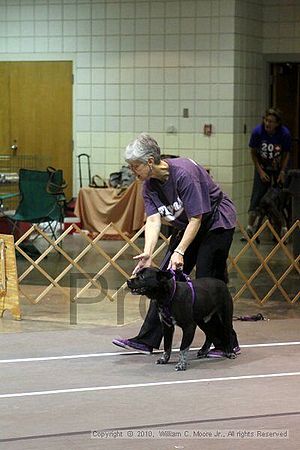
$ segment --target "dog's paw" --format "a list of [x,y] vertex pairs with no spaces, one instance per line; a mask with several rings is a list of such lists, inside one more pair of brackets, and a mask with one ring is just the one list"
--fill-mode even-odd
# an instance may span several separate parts
[[167,364],[170,358],[170,354],[166,352],[164,352],[162,356],[156,361],[156,364]]
[[201,348],[197,353],[197,358],[200,359],[207,358],[208,351],[203,351]]
[[168,363],[168,359],[167,359],[163,357],[159,358],[156,362],[156,364],[166,364]]
[[187,368],[187,363],[182,361],[181,361],[177,363],[175,367],[175,371],[185,371]]
[[230,359],[235,359],[237,357],[236,353],[232,352],[228,353],[226,353],[226,357]]

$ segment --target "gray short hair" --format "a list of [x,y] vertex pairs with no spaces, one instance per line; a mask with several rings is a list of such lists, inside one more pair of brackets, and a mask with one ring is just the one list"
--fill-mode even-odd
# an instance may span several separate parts
[[156,140],[146,133],[142,133],[133,141],[128,144],[125,150],[124,157],[126,162],[130,163],[134,161],[140,161],[144,163],[148,162],[149,157],[154,157],[154,164],[159,164],[161,159],[161,155],[160,148]]

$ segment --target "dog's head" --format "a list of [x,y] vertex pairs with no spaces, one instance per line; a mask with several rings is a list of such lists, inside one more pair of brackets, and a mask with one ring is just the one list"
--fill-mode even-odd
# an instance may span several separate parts
[[128,279],[127,284],[129,288],[133,294],[141,295],[145,295],[150,298],[157,299],[168,290],[168,284],[167,282],[173,278],[173,274],[168,271],[164,271],[151,267],[140,270],[134,277]]

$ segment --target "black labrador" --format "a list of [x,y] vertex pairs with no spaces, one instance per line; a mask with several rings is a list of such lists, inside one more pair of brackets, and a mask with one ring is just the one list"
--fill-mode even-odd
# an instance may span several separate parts
[[187,369],[187,360],[189,348],[193,340],[197,324],[205,334],[206,340],[202,347],[198,352],[198,358],[206,357],[212,344],[218,349],[222,350],[227,358],[235,358],[234,348],[238,347],[238,340],[232,324],[233,314],[233,302],[229,290],[224,282],[215,278],[206,277],[191,281],[182,275],[182,281],[177,281],[178,277],[171,271],[164,271],[154,268],[144,268],[126,282],[133,293],[146,296],[156,302],[163,328],[164,342],[164,354],[157,360],[157,364],[167,364],[170,358],[175,324],[182,328],[182,338],[178,362],[174,369],[180,372]]

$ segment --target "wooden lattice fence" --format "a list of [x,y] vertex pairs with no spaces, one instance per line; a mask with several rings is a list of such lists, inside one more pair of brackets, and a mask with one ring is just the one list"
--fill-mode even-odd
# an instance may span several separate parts
[[[29,302],[35,304],[39,302],[54,288],[61,295],[73,302],[86,295],[90,288],[101,291],[111,302],[115,301],[119,293],[124,287],[132,269],[127,261],[132,261],[132,256],[142,251],[143,243],[143,228],[130,238],[111,223],[97,235],[93,237],[78,228],[77,224],[72,224],[54,240],[35,224],[15,243],[16,254],[22,256],[24,261],[18,274],[20,294],[27,298]],[[248,295],[256,302],[262,304],[271,299],[275,295],[280,295],[290,304],[294,304],[300,299],[299,284],[300,277],[299,255],[293,255],[292,240],[300,238],[300,223],[298,219],[281,239],[272,226],[267,220],[250,239],[242,226],[238,224],[235,254],[231,252],[228,263],[229,276],[235,280],[235,292],[233,296],[234,303]],[[43,242],[44,248],[39,255],[30,256],[26,250],[25,243],[33,237]],[[154,262],[158,265],[168,245],[168,238],[161,234],[160,244],[154,255]],[[106,239],[107,233],[111,230],[120,237],[119,248],[111,255],[111,246]],[[70,296],[70,275],[80,276],[81,282],[81,288],[73,291],[74,296]],[[73,247],[69,244],[74,237],[74,231],[81,244],[76,254],[65,249]],[[36,278],[37,274],[40,279],[38,290],[30,290],[31,279]],[[263,240],[266,233],[269,237],[267,245],[257,245],[257,238]],[[118,287],[110,289],[109,279],[118,279]],[[265,289],[258,288],[255,284],[259,281],[263,285]],[[53,266],[60,271],[52,275],[50,268],[53,270]],[[241,242],[240,236],[244,236],[245,242]],[[106,286],[102,285],[105,278]]]

